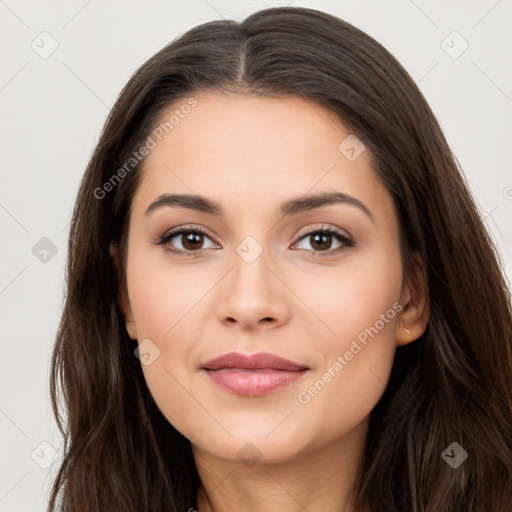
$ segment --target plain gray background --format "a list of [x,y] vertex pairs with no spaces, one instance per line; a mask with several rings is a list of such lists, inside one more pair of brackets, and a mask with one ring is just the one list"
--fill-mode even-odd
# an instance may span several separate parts
[[[1,318],[0,463],[0,512],[44,511],[60,458],[61,440],[51,411],[49,395],[49,362],[62,305],[68,229],[77,188],[110,107],[131,75],[142,63],[176,37],[195,25],[221,18],[240,20],[263,7],[289,5],[311,7],[331,13],[357,26],[378,40],[401,62],[421,88],[441,124],[498,247],[509,281],[512,274],[512,151],[512,64],[510,59],[512,15],[512,0],[447,1],[405,0],[375,1],[365,0],[268,2],[221,0],[162,1],[72,0],[65,2],[0,0],[2,62],[0,84],[2,154],[0,204],[0,218],[2,235],[0,285]],[[467,276],[467,292],[471,294],[471,276]]]

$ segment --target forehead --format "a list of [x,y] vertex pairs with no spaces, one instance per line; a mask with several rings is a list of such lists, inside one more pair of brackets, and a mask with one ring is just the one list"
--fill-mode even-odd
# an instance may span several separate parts
[[[142,178],[134,200],[134,210],[144,210],[158,196],[164,193],[200,194],[211,198],[222,204],[227,215],[241,209],[248,211],[258,211],[267,206],[271,208],[289,198],[318,192],[335,190],[356,197],[369,206],[375,216],[393,221],[392,200],[372,168],[370,154],[333,113],[317,104],[298,97],[276,98],[242,95],[222,95],[218,93],[204,92],[192,96],[196,102],[194,108],[183,108],[191,98],[184,98],[163,111],[160,126],[168,125],[159,138],[153,137],[156,143],[147,156],[142,171]],[[355,148],[358,153],[346,153],[347,144]]]

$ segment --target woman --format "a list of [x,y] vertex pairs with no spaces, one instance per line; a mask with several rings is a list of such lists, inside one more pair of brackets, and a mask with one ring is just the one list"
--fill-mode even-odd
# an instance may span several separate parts
[[[242,22],[216,21],[193,28],[150,59],[131,78],[114,106],[81,183],[70,232],[66,301],[52,361],[51,393],[55,415],[65,438],[65,456],[53,488],[49,510],[124,511],[338,510],[375,512],[510,511],[512,506],[512,377],[510,297],[496,251],[436,119],[409,75],[379,43],[349,24],[329,14],[307,8],[271,8],[254,13]],[[59,412],[60,387],[68,415],[66,424]]]

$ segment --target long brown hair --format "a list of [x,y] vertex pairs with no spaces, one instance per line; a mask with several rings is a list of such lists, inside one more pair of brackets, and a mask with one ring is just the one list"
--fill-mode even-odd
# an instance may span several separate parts
[[[64,457],[53,487],[48,510],[140,512],[185,511],[195,507],[199,481],[189,441],[166,420],[150,394],[134,351],[137,344],[128,337],[117,299],[117,276],[109,252],[110,242],[120,242],[122,263],[125,254],[130,206],[144,158],[125,167],[153,130],[165,107],[186,102],[198,91],[224,90],[237,93],[301,97],[331,110],[370,148],[376,172],[394,200],[401,227],[404,265],[408,265],[415,250],[425,261],[431,314],[427,329],[417,341],[397,348],[389,385],[371,415],[364,464],[357,483],[357,510],[368,508],[373,512],[511,512],[512,503],[512,339],[510,295],[498,254],[439,125],[419,89],[397,60],[372,37],[334,16],[313,9],[286,7],[261,10],[240,22],[226,20],[209,22],[191,29],[153,56],[132,76],[114,105],[82,180],[75,205],[69,237],[66,299],[52,358],[51,391],[53,410],[64,439]],[[444,461],[441,453],[455,441],[468,453],[468,458],[456,469]]]

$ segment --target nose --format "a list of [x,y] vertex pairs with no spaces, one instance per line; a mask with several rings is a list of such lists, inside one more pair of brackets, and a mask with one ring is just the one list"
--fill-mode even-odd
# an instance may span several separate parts
[[274,328],[287,322],[289,315],[289,308],[290,292],[278,272],[265,250],[253,261],[234,251],[232,262],[232,267],[225,279],[221,291],[217,311],[219,321],[227,325],[238,325],[241,329],[250,330],[261,328]]

